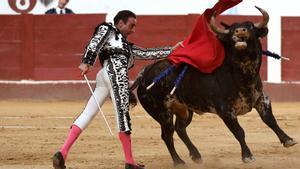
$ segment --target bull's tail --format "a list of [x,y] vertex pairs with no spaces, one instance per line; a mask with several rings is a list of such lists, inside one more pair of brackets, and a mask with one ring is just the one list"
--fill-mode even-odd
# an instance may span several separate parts
[[130,91],[132,91],[136,89],[141,83],[142,82],[145,70],[147,67],[144,67],[138,74],[132,85],[130,87]]
[[135,107],[137,105],[137,101],[138,101],[136,96],[133,91],[140,85],[143,79],[145,70],[147,67],[147,66],[143,68],[138,74],[132,85],[130,87],[130,95],[129,99],[130,107],[131,108]]

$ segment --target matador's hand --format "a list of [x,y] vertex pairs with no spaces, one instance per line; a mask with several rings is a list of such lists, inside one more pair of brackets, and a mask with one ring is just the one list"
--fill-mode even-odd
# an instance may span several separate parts
[[81,73],[82,76],[88,72],[90,68],[90,65],[83,63],[81,63],[78,68],[80,69]]

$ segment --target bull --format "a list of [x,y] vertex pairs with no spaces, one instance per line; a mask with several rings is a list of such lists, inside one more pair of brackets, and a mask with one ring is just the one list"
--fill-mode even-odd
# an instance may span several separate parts
[[[225,50],[225,58],[223,64],[212,73],[208,74],[204,73],[193,67],[189,66],[180,84],[174,94],[169,94],[173,87],[173,83],[180,72],[180,67],[154,85],[151,89],[147,90],[147,86],[152,83],[152,79],[156,77],[164,70],[172,64],[167,60],[162,60],[148,66],[140,74],[133,87],[138,87],[137,92],[139,101],[148,114],[160,124],[161,128],[161,137],[166,145],[175,165],[181,164],[185,163],[179,156],[175,150],[173,136],[175,130],[180,138],[185,144],[193,161],[199,163],[201,162],[201,155],[190,139],[186,131],[186,127],[190,124],[194,113],[198,114],[202,114],[206,112],[217,114],[233,134],[240,144],[242,161],[246,163],[254,161],[255,159],[246,143],[244,130],[239,124],[237,116],[245,114],[255,108],[258,113],[265,124],[271,128],[275,133],[284,147],[289,147],[298,143],[286,134],[278,125],[272,112],[271,99],[264,93],[262,82],[259,73],[262,61],[262,50],[260,38],[265,37],[268,32],[267,24],[269,19],[268,13],[263,9],[256,7],[262,13],[263,17],[262,21],[255,23],[248,21],[241,23],[233,23],[228,28],[224,29],[218,27],[215,22],[215,16],[211,16],[210,26],[218,38],[223,43]],[[175,123],[173,120],[175,115]]]

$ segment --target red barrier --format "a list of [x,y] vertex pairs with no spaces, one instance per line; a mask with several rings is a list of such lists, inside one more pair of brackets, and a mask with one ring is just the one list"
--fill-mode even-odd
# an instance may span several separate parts
[[21,37],[22,27],[19,25],[22,25],[23,17],[19,16],[8,16],[0,15],[0,69],[0,79],[21,79],[22,77],[20,73],[21,71],[21,62],[22,42]]
[[[96,25],[104,21],[106,14],[68,15],[30,15],[17,15],[13,16],[5,15],[0,15],[0,79],[9,80],[31,79],[36,80],[75,80],[80,79],[77,67],[79,64],[86,44],[88,43]],[[138,16],[138,24],[137,31],[129,40],[143,47],[157,47],[169,45],[173,45],[187,37],[193,28],[198,15],[157,16]],[[283,80],[300,80],[297,68],[299,65],[300,61],[296,60],[297,46],[297,42],[299,39],[299,18],[287,18],[283,17],[283,50],[282,52],[284,56],[291,57],[292,61],[288,62],[283,62]],[[216,19],[221,20],[229,24],[233,22],[249,20],[256,22],[260,20],[261,16],[221,16]],[[135,67],[130,73],[130,79],[133,79],[137,73],[145,64],[152,63],[152,61],[136,61]],[[266,57],[264,57],[261,72],[262,79],[266,81],[267,72]],[[89,75],[93,80],[99,67],[98,61],[95,68]],[[262,41],[264,50],[266,48],[266,37]],[[276,52],[276,48],[271,50]]]
[[[35,58],[35,79],[42,80],[46,80],[51,79],[55,80],[72,79],[82,79],[78,76],[79,72],[77,68],[81,60],[82,54],[86,45],[90,39],[96,25],[100,24],[101,22],[105,21],[105,15],[96,14],[98,15],[61,15],[63,16],[55,15],[43,15],[35,16],[35,31],[34,35],[35,39],[34,43],[35,45],[35,56],[39,56]],[[95,76],[96,72],[92,72],[92,75]],[[96,65],[99,67],[99,64]]]
[[[95,26],[105,20],[105,14],[81,15],[35,15],[23,14],[25,15],[9,16],[0,16],[1,23],[0,24],[0,49],[0,79],[11,80],[29,79],[38,80],[67,80],[80,79],[77,67],[79,65],[85,46],[88,42],[94,30]],[[94,70],[91,75],[95,76],[96,72]],[[99,67],[98,63],[95,67]]]
[[33,41],[34,43],[34,19],[33,15],[26,14],[22,14],[24,15],[21,15],[22,19],[21,32],[21,42],[22,40],[21,47],[21,57],[20,61],[21,65],[21,71],[20,73],[22,78],[27,79],[34,77],[35,60],[35,56],[34,51],[35,47]]
[[290,61],[282,61],[282,80],[285,81],[300,81],[300,71],[299,46],[298,47],[300,40],[300,18],[298,17],[282,17],[282,55],[291,59]]

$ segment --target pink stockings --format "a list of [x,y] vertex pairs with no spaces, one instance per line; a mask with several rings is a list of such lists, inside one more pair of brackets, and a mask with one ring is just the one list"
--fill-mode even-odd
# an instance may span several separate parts
[[[71,128],[68,136],[63,146],[60,151],[62,154],[65,162],[69,151],[74,143],[81,133],[82,131],[78,126],[73,124]],[[122,144],[123,151],[125,156],[125,159],[126,163],[131,164],[135,164],[132,153],[131,138],[130,134],[126,134],[125,132],[119,132],[119,138]]]
[[72,124],[71,129],[67,138],[63,146],[60,151],[61,152],[63,156],[65,161],[66,161],[67,156],[70,149],[73,144],[79,136],[82,130],[77,126]]
[[130,134],[126,134],[125,132],[119,132],[119,138],[122,144],[123,149],[125,157],[125,159],[126,163],[131,164],[135,164],[132,153],[131,141],[131,137]]

